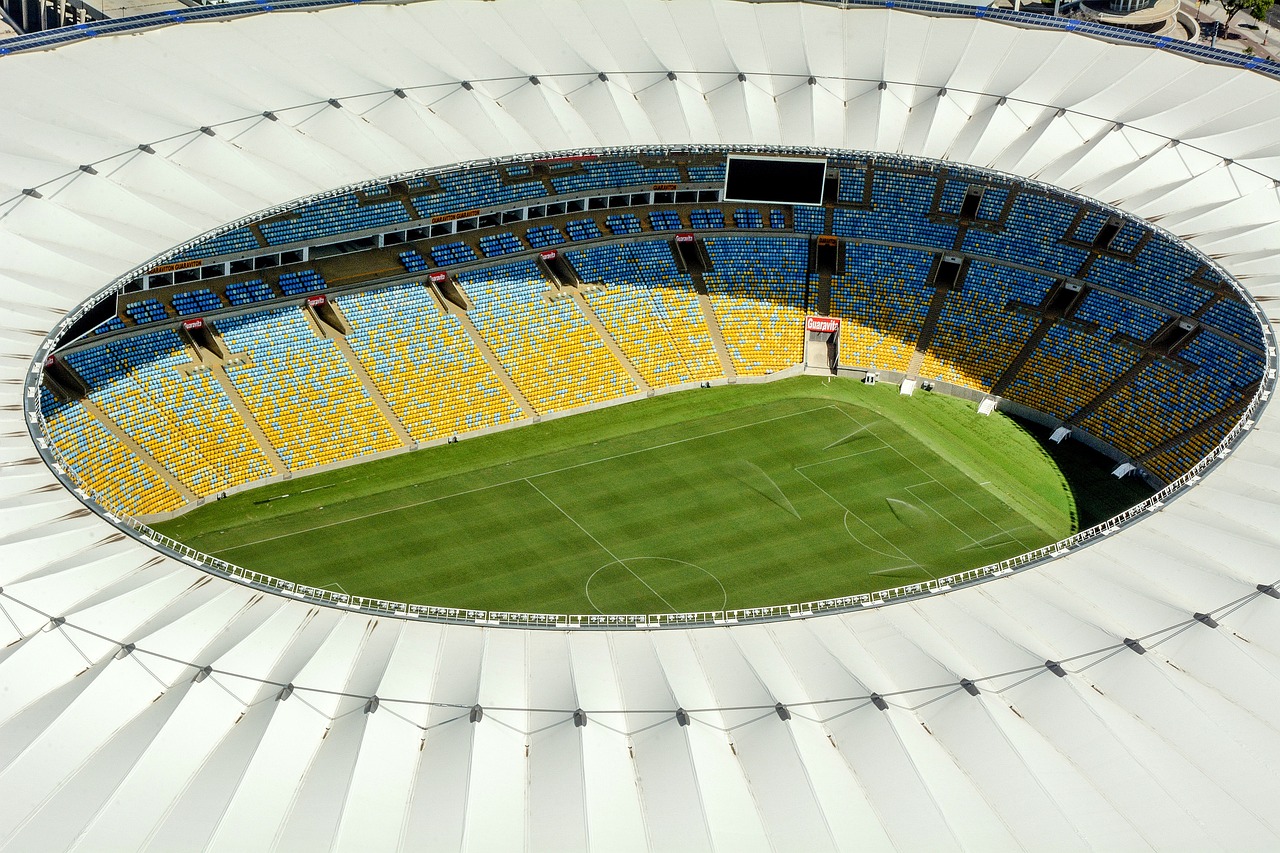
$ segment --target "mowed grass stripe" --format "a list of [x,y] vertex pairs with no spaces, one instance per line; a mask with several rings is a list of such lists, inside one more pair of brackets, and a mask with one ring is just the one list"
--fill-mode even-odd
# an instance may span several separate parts
[[624,452],[600,459],[590,460],[543,472],[416,501],[347,518],[343,518],[310,527],[293,530],[235,545],[227,546],[209,553],[221,555],[237,549],[322,530],[344,524],[369,520],[381,515],[419,507],[442,500],[527,481],[631,456],[697,440],[709,438],[722,433],[740,430],[817,410],[811,409],[801,412],[781,415],[755,423],[738,425],[702,435],[687,437],[652,446]]
[[1062,476],[1033,438],[1007,417],[978,418],[971,403],[930,395],[901,398],[892,390],[804,378],[767,384],[692,391],[557,420],[258,489],[207,506],[161,527],[170,535],[254,569],[315,586],[337,585],[353,594],[449,606],[549,612],[652,612],[756,606],[831,597],[925,579],[1002,559],[1069,534],[1074,510]]

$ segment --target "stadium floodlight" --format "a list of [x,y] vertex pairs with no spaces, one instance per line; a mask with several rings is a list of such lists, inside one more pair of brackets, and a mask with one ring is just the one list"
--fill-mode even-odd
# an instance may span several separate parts
[[588,721],[587,716],[584,710],[579,708],[573,712],[573,721],[575,727],[585,727]]
[[875,708],[881,711],[888,711],[888,703],[877,693],[873,693],[869,698]]
[[675,718],[679,726],[683,727],[687,727],[690,722],[689,714],[682,708],[678,708],[675,714]]
[[775,705],[774,709],[779,719],[785,722],[791,720],[791,713],[787,707],[778,701]]
[[1134,652],[1140,655],[1146,655],[1146,650],[1139,641],[1131,638],[1125,638],[1123,641],[1125,646]]
[[205,665],[198,670],[192,679],[193,683],[201,683],[209,677],[213,670],[212,665]]

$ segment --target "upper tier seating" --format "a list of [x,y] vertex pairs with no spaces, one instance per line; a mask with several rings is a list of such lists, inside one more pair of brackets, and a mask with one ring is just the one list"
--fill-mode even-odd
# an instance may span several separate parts
[[[509,184],[502,183],[495,168],[484,170],[448,172],[436,176],[442,192],[413,198],[412,203],[419,218],[429,218],[437,215],[510,204],[523,200],[537,198],[547,194],[547,190],[539,179]],[[519,175],[528,175],[528,167],[517,167],[524,170]],[[515,175],[511,170],[508,166],[508,174]]]
[[176,332],[168,329],[116,339],[66,356],[67,363],[90,385],[90,400],[158,462],[199,497],[271,476],[272,469],[216,379],[205,369],[194,364]]
[[474,306],[469,316],[514,382],[538,413],[557,411],[637,393],[637,388],[571,299],[563,297],[548,301],[550,284],[531,261],[524,261],[463,272],[457,279]]
[[232,354],[246,353],[250,362],[228,364],[227,373],[267,437],[291,470],[299,470],[398,447],[401,443],[351,371],[333,341],[320,337],[300,307],[287,307],[218,320],[216,324]]
[[1198,268],[1199,261],[1185,252],[1174,250],[1171,244],[1164,240],[1150,239],[1139,254],[1136,263],[1104,256],[1097,258],[1090,267],[1085,277],[1088,281],[1162,305],[1184,314],[1191,314],[1208,300],[1211,291],[1185,281]]
[[[681,180],[679,169],[674,167],[647,168],[634,161],[601,160],[573,161],[551,165],[551,184],[557,193],[571,193],[604,188],[638,187],[655,184],[674,184]],[[569,170],[578,170],[571,174],[556,174]]]
[[408,221],[410,217],[401,201],[392,201],[360,205],[354,192],[340,195],[309,203],[299,208],[296,217],[262,224],[261,230],[270,246],[313,239],[383,226]]
[[248,227],[241,227],[226,232],[210,239],[202,241],[180,252],[172,258],[172,262],[202,259],[217,255],[249,252],[261,248],[260,241]]
[[697,183],[714,183],[721,184],[725,181],[726,169],[726,163],[720,163],[688,166],[686,170],[690,182]]
[[929,217],[938,180],[933,176],[878,170],[873,174],[870,210],[836,208],[833,215],[832,234],[848,238],[863,238],[949,249],[953,248],[958,230],[952,222],[932,221]]
[[591,307],[632,364],[651,387],[658,388],[720,377],[721,371],[691,278],[676,267],[669,244],[662,240],[592,247],[571,252],[566,255],[584,282],[602,282],[608,289],[589,291],[585,295]]
[[804,318],[808,312],[808,244],[801,238],[771,237],[748,237],[710,238],[704,242],[713,267],[703,276],[735,370],[742,375],[762,375],[800,364],[803,359],[803,334]]
[[[940,212],[953,216],[961,216],[964,201],[973,182],[962,177],[946,179],[938,206]],[[986,187],[980,200],[974,220],[979,221],[992,222],[997,220],[1009,196],[1009,188]]]
[[457,318],[441,312],[424,285],[413,283],[338,297],[334,300],[351,325],[348,342],[390,406],[415,440],[425,441],[508,423],[524,415],[487,365]]
[[1089,254],[1087,250],[1058,243],[1064,237],[1078,207],[1064,199],[1050,198],[1034,191],[1024,191],[1017,194],[1004,226],[989,231],[972,228],[966,234],[963,247],[965,251],[985,256],[1011,260],[1054,274],[1074,276]]

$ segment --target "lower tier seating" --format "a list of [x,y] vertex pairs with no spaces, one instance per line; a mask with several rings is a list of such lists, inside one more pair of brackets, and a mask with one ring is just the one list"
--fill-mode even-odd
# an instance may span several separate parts
[[832,313],[842,319],[840,339],[840,362],[847,365],[905,371],[915,350],[915,343],[935,289],[924,284],[932,263],[932,254],[917,250],[875,245],[846,243],[845,272],[832,277],[831,303]]
[[399,447],[400,442],[356,378],[333,342],[320,336],[299,307],[288,307],[218,320],[216,325],[232,354],[244,353],[248,363],[229,363],[226,371],[265,434],[290,470],[299,470]]
[[475,307],[468,315],[519,389],[539,413],[558,411],[632,394],[639,391],[572,300],[564,296],[551,301],[550,284],[530,260],[465,272],[457,279]]
[[109,510],[140,516],[174,510],[184,505],[185,500],[77,403],[58,402],[47,388],[41,391],[41,410],[45,419],[47,434],[69,468],[70,477],[95,496]]
[[90,386],[90,400],[99,405],[108,417],[199,498],[273,475],[273,469],[209,368],[194,364],[175,330],[163,330],[110,341],[97,347],[68,355],[67,361]]
[[1051,327],[1005,392],[1005,396],[1037,410],[1061,419],[1068,419],[1080,408],[1091,401],[1125,371],[1138,362],[1138,353],[1109,342],[1110,333],[1104,329],[1090,334],[1072,326],[1059,324]]
[[422,284],[406,284],[369,292],[342,296],[334,300],[352,327],[347,341],[393,410],[415,440],[425,441],[508,423],[525,416],[489,368],[456,317],[441,313]]
[[1037,306],[1053,284],[1049,278],[1013,268],[976,261],[970,264],[961,290],[947,293],[930,343],[919,372],[922,377],[935,378],[972,388],[989,389],[1002,375],[1019,352],[1037,324],[1036,319],[1008,309],[1008,303],[1013,300]]
[[677,269],[667,242],[651,241],[621,245],[606,245],[572,252],[566,255],[584,281],[601,282],[608,289],[588,292],[585,298],[621,349],[649,385],[655,388],[720,377],[721,371],[691,278]]
[[742,375],[764,375],[802,363],[804,317],[810,312],[808,278],[808,243],[802,239],[782,237],[730,237],[706,239],[705,246],[713,267],[704,274],[705,284],[735,370]]

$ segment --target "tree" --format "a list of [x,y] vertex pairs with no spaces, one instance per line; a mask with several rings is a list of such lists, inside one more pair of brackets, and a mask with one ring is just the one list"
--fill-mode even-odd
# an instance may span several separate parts
[[1265,22],[1275,0],[1222,0],[1222,6],[1228,14],[1227,23],[1231,22],[1238,13],[1245,12],[1259,22]]

